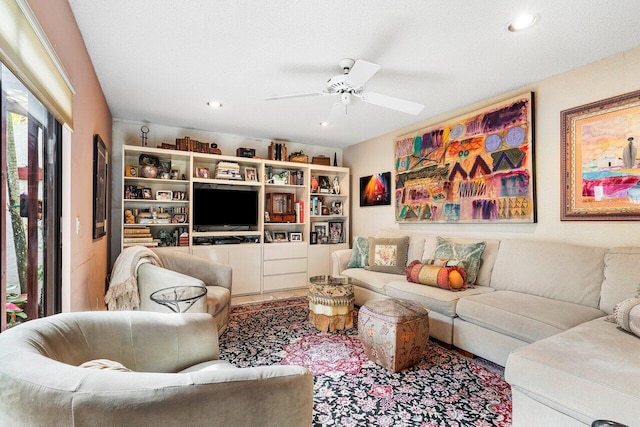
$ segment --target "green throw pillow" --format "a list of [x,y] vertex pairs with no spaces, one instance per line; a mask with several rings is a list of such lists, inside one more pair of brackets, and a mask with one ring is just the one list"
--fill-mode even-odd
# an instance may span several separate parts
[[368,239],[361,237],[356,237],[354,241],[352,251],[351,258],[346,268],[363,268],[368,265],[369,247]]
[[459,260],[464,261],[466,265],[467,281],[470,285],[475,283],[480,266],[482,255],[487,243],[483,241],[470,244],[460,244],[451,242],[443,238],[438,236],[434,257],[436,259],[442,258]]

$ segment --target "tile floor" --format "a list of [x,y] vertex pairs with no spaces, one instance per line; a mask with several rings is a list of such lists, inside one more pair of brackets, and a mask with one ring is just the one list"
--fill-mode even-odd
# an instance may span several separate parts
[[306,296],[308,291],[307,287],[302,289],[290,290],[286,291],[270,293],[251,295],[232,297],[231,301],[231,305],[240,305],[250,303],[273,300],[290,298],[295,297]]

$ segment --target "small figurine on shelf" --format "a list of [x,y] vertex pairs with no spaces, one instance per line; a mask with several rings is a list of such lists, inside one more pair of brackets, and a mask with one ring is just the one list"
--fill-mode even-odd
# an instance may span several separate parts
[[132,212],[131,210],[127,209],[124,213],[124,220],[125,224],[135,224],[135,217]]
[[340,188],[339,179],[337,176],[333,178],[332,185],[332,193],[335,194],[340,194]]

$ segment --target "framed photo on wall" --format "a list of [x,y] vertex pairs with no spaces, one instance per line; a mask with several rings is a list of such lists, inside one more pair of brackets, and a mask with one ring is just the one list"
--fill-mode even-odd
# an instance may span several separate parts
[[640,90],[630,93],[561,111],[561,132],[562,220],[640,220],[640,162],[638,158],[638,143],[640,143]]
[[107,173],[108,157],[106,145],[97,133],[94,136],[93,181],[93,239],[98,239],[106,234],[107,218]]

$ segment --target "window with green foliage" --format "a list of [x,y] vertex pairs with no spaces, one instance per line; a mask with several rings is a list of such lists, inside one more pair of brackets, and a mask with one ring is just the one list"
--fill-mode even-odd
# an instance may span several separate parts
[[1,224],[2,280],[0,291],[1,330],[27,320],[59,312],[61,307],[60,298],[61,274],[60,230],[61,208],[61,126],[45,108],[4,65],[0,64],[1,114],[1,145],[2,195]]

